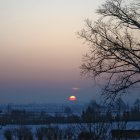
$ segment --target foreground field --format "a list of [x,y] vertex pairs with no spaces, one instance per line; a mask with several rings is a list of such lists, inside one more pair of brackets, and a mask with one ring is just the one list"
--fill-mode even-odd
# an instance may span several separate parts
[[[113,129],[119,129],[140,130],[140,122],[116,122],[114,123],[100,123],[78,124],[80,123],[76,124],[59,124],[41,125],[9,125],[1,126],[0,129],[0,140],[6,140],[4,135],[7,130],[11,130],[13,133],[16,130],[30,130],[31,133],[33,137],[33,140],[38,140],[38,135],[39,130],[44,130],[42,129],[50,130],[50,129],[54,131],[57,135],[61,133],[62,136],[63,134],[65,138],[69,139],[74,140],[78,137],[79,133],[85,131],[83,132],[88,132],[93,131],[91,132],[103,131],[100,129],[106,129],[106,131],[104,135],[108,135],[109,138],[110,132]],[[22,133],[24,133],[23,131]],[[15,136],[15,133],[14,134]]]

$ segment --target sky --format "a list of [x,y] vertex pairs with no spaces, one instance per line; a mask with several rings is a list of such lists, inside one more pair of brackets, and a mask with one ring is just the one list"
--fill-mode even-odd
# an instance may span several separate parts
[[78,39],[76,33],[84,27],[84,20],[88,18],[95,20],[98,18],[95,12],[99,5],[105,1],[103,0],[98,1],[94,0],[0,0],[0,103],[41,103],[56,102],[63,103],[67,102],[70,95],[75,95],[78,102],[87,102],[92,99],[94,100],[99,99],[98,93],[100,93],[100,89],[94,85],[92,81],[87,78],[83,78],[80,74],[80,70],[79,68],[82,63],[82,55],[88,51],[88,46],[84,44],[82,40]]

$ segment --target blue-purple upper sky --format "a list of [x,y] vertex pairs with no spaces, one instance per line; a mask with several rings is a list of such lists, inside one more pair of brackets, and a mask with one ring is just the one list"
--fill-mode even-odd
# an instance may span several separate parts
[[[82,40],[78,39],[75,33],[80,30],[84,25],[84,19],[89,18],[96,20],[97,16],[95,13],[95,11],[98,7],[104,0],[32,0],[0,0],[0,103],[27,103],[36,102],[40,103],[55,102],[63,103],[67,102],[69,96],[73,94],[77,96],[77,101],[82,102],[86,102],[92,99],[98,98],[97,93],[101,92],[98,87],[93,87],[93,83],[89,80],[81,77],[79,67],[82,62],[82,55],[88,51],[88,46],[83,44]],[[71,89],[78,86],[79,90]]]

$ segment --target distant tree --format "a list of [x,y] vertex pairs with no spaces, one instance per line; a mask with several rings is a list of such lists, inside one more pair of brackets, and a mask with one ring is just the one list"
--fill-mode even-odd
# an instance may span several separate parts
[[135,101],[133,106],[134,106],[135,109],[139,112],[140,112],[140,100],[139,99],[135,99],[137,100]]
[[140,100],[138,99],[137,98],[133,105],[131,109],[131,119],[137,121],[139,121],[140,119]]
[[49,126],[51,127],[46,128],[46,138],[49,140],[57,140],[57,139],[61,134],[62,132],[60,128],[58,127],[53,127]]
[[106,120],[110,122],[112,122],[113,116],[112,117],[112,112],[111,111],[107,111],[106,114]]
[[35,135],[37,139],[38,140],[42,140],[46,138],[48,128],[46,127],[39,127],[41,128],[37,128],[36,131]]
[[100,106],[95,100],[91,100],[88,106],[90,106],[90,107],[98,110],[100,107]]
[[91,100],[88,106],[92,109],[93,112],[95,112],[94,118],[96,119],[94,120],[99,120],[99,118],[101,111],[101,105],[96,102],[95,100]]
[[92,140],[93,138],[94,136],[95,138],[95,134],[94,133],[86,132],[81,132],[78,136],[78,140]]
[[82,112],[82,120],[87,123],[95,122],[95,120],[96,114],[94,109],[89,106],[86,110]]
[[77,125],[76,130],[80,129],[78,137],[79,139],[77,140],[89,140],[87,139],[92,140],[109,140],[111,139],[110,134],[111,133],[109,133],[112,127],[111,123],[107,123],[103,121],[99,122],[93,123],[86,123],[78,124],[81,126],[78,126]]
[[123,120],[128,121],[130,119],[130,115],[129,111],[124,111],[123,114]]
[[119,97],[120,98],[117,98],[116,102],[114,104],[115,108],[119,111],[122,112],[126,110],[127,106],[123,100],[123,99]]
[[68,106],[67,105],[64,111],[64,113],[68,116],[72,115],[72,109]]
[[102,76],[106,78],[104,81],[106,83],[103,89],[102,95],[104,95],[105,99],[111,101],[115,100],[117,96],[121,95],[129,89],[134,86],[140,83],[140,42],[138,34],[140,33],[140,4],[139,0],[128,1],[126,0],[105,0],[107,1],[98,8],[97,12],[100,16],[98,20],[94,23],[88,19],[85,21],[86,27],[77,34],[87,42],[90,47],[90,52],[86,54],[83,61],[84,61],[81,67],[82,73],[88,75],[93,78],[98,78],[96,77]]
[[75,132],[74,128],[70,127],[67,127],[64,131],[65,138],[69,140],[70,139],[71,140],[72,138],[73,137],[74,137]]
[[4,136],[6,140],[12,140],[13,135],[12,137],[12,131],[10,129],[6,129],[4,132]]
[[36,136],[38,140],[43,140],[45,133],[45,128],[43,127],[36,129]]
[[21,140],[33,140],[33,135],[30,129],[27,127],[22,126],[22,127],[15,129],[14,130],[15,135],[16,139]]

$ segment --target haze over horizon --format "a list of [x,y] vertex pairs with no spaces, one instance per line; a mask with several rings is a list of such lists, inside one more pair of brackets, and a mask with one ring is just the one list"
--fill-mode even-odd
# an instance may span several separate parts
[[[0,62],[0,103],[15,103],[48,102],[56,102],[63,103],[67,102],[70,95],[74,95],[77,97],[77,101],[82,102],[86,102],[95,99],[99,100],[100,97],[97,95],[101,92],[98,86],[93,87],[94,83],[91,80],[81,77],[79,67],[82,62],[82,55],[85,54],[88,49],[87,45],[83,44],[82,40],[78,39],[76,32],[80,30],[84,25],[84,21],[87,17],[93,20],[97,18],[95,12],[95,11],[101,4],[104,0],[99,1],[91,0],[47,0],[23,0],[0,0]],[[79,90],[73,90],[73,88],[79,88]]]

